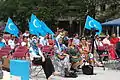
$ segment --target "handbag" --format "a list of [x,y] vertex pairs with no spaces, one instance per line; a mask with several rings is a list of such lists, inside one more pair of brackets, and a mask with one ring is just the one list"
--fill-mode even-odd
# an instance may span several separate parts
[[34,57],[34,59],[32,61],[33,64],[37,65],[41,65],[42,63],[42,57],[37,57],[39,58]]
[[88,75],[93,75],[93,66],[91,65],[83,65],[82,70],[83,74]]

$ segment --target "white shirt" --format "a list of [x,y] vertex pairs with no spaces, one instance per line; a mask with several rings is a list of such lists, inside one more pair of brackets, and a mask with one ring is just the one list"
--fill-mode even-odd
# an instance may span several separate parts
[[40,41],[40,43],[42,46],[49,45],[49,44],[47,39],[41,38]]
[[73,38],[73,44],[78,45],[79,45],[80,41],[79,39],[75,38]]
[[16,45],[15,44],[14,40],[10,40],[12,39],[8,40],[8,45],[12,48],[10,49],[14,49]]
[[102,41],[95,40],[94,45],[95,48],[97,48],[97,46],[103,46],[103,45]]
[[27,44],[27,43],[23,41],[22,43],[21,41],[21,46],[26,46]]
[[6,46],[6,43],[5,39],[2,39],[2,42],[5,43]]
[[106,44],[111,45],[110,41],[106,38],[104,38],[102,42],[104,43],[102,44]]
[[24,33],[23,36],[28,37],[29,35],[29,33]]

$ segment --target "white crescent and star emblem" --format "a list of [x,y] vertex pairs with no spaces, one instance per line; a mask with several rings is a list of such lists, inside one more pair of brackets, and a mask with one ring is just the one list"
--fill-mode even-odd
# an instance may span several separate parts
[[15,24],[11,23],[8,25],[8,27],[11,31],[12,30],[14,29],[11,29],[11,26]]
[[[93,27],[96,28],[98,27],[94,24],[94,20],[90,20],[89,23],[89,25],[92,29]],[[92,26],[91,24],[92,22]]]
[[34,19],[33,24],[36,28],[40,27],[36,25],[36,21],[38,20]]

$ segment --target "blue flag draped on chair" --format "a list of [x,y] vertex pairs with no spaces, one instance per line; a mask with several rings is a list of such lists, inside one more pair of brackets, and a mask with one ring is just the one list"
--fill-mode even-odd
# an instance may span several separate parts
[[19,31],[17,27],[13,22],[11,18],[8,18],[8,20],[4,31],[9,33],[17,37],[18,37]]
[[[42,25],[41,25],[39,20],[36,16],[32,14],[31,17],[30,23],[29,26],[30,28],[31,26],[30,30],[34,30],[35,31],[31,33],[33,34],[36,34],[37,36],[38,32],[41,36],[45,36],[47,33],[42,29]],[[34,32],[35,32],[36,33],[34,33]]]
[[89,16],[87,16],[86,23],[85,24],[85,28],[89,30],[94,29],[98,30],[100,32],[96,32],[96,34],[100,35],[100,34],[102,31],[102,27],[100,23],[94,19]]

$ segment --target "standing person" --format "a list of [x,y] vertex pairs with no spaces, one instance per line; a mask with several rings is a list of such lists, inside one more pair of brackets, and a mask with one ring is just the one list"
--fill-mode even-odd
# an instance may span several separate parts
[[54,68],[53,64],[52,63],[50,58],[45,58],[39,47],[38,47],[36,42],[34,41],[33,41],[31,46],[29,50],[30,54],[30,59],[31,57],[32,62],[34,62],[35,58],[40,58],[41,56],[42,60],[41,64],[47,79],[47,80],[51,80],[51,76],[54,74],[55,75],[56,74]]

